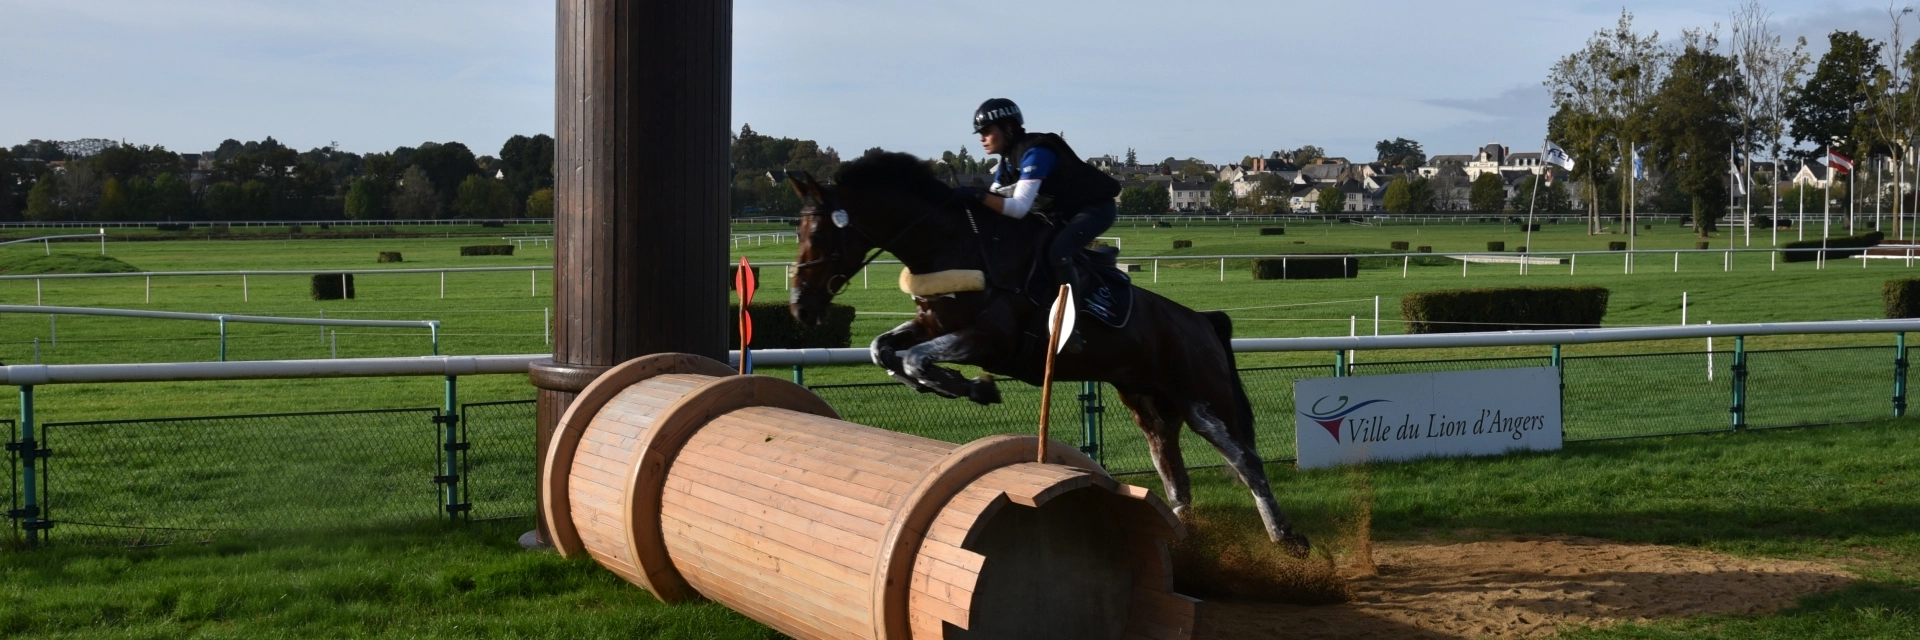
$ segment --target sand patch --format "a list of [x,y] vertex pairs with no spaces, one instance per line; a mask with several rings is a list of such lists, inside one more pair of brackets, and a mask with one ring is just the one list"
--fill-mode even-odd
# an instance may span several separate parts
[[1349,577],[1354,596],[1350,603],[1316,606],[1220,601],[1204,603],[1201,638],[1515,638],[1552,636],[1560,625],[1605,626],[1616,623],[1708,615],[1762,614],[1792,605],[1800,596],[1843,588],[1856,578],[1842,570],[1820,563],[1738,558],[1705,551],[1653,545],[1629,545],[1586,537],[1531,537],[1448,545],[1378,545],[1373,550],[1379,573]]

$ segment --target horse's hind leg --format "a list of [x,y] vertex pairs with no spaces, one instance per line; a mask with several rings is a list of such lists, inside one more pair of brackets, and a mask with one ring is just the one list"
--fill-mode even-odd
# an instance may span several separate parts
[[1181,423],[1178,413],[1164,400],[1153,394],[1121,389],[1119,393],[1122,402],[1131,409],[1136,423],[1145,436],[1153,464],[1162,481],[1169,505],[1177,516],[1184,520],[1189,514],[1191,503],[1190,478],[1182,457],[1179,438]]
[[1271,540],[1282,545],[1293,556],[1304,557],[1310,547],[1306,537],[1292,531],[1290,525],[1279,508],[1271,490],[1263,465],[1251,440],[1233,437],[1234,431],[1203,402],[1192,402],[1187,405],[1186,418],[1197,433],[1218,449],[1238,478],[1251,492]]

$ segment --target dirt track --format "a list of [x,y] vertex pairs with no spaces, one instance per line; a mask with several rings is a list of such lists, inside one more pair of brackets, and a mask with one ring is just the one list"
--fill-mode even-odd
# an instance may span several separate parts
[[1818,563],[1743,559],[1697,550],[1570,537],[1521,537],[1504,540],[1448,545],[1376,546],[1377,575],[1351,578],[1357,595],[1353,603],[1313,607],[1257,603],[1207,602],[1198,638],[1515,638],[1552,636],[1560,625],[1603,626],[1619,622],[1687,617],[1710,614],[1732,615],[1764,613],[1792,605],[1800,596],[1842,588],[1855,579],[1842,570]]

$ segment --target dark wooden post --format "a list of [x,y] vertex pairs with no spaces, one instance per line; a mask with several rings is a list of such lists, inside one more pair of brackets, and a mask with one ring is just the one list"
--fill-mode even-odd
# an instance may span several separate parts
[[[653,352],[686,352],[726,361],[728,349],[726,248],[731,82],[731,0],[558,0],[556,51],[555,250],[555,333],[553,362],[532,365],[529,378],[538,389],[538,451],[543,459],[555,424],[580,390],[610,366]],[[537,533],[542,544],[548,540],[543,523]]]

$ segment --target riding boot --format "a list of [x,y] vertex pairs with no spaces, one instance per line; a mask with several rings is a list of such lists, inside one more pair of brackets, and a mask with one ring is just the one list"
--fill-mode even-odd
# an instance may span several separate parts
[[[1056,290],[1059,285],[1070,285],[1071,303],[1076,312],[1084,311],[1084,288],[1079,280],[1076,266],[1067,257],[1054,260],[1053,268]],[[1079,353],[1084,349],[1085,343],[1078,326],[1082,323],[1076,322],[1075,327],[1070,333],[1062,337],[1062,344],[1068,353]]]

